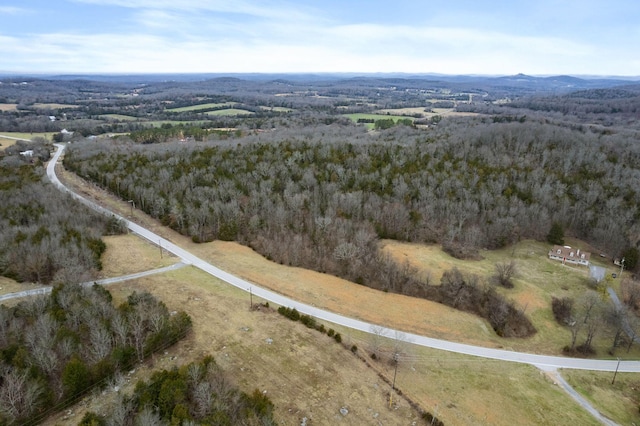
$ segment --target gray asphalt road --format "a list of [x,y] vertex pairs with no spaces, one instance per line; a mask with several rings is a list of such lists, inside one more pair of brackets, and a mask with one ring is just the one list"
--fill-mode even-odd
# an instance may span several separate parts
[[[107,285],[115,283],[139,278],[150,275],[162,273],[180,268],[187,265],[179,261],[178,263],[165,267],[127,275],[82,283],[85,286],[90,286],[95,284],[102,285]],[[36,289],[17,292],[0,295],[0,302],[11,299],[51,293],[52,288],[51,286],[47,286]]]
[[[347,317],[311,306],[262,288],[226,272],[210,264],[160,236],[72,192],[60,183],[55,173],[55,165],[65,148],[65,144],[56,144],[58,149],[47,168],[47,175],[54,184],[63,191],[67,192],[84,204],[106,215],[115,216],[126,222],[130,230],[155,244],[159,244],[164,249],[179,257],[183,263],[192,265],[236,287],[246,291],[251,290],[254,295],[279,305],[290,307],[321,320],[369,333],[376,327],[383,324],[373,324]],[[552,370],[557,368],[605,371],[615,372],[618,360],[578,359],[525,353],[475,346],[431,338],[401,331],[405,339],[413,344],[458,353],[499,360],[533,365],[545,370]],[[640,372],[640,361],[622,361],[619,367],[619,372]],[[383,327],[384,336],[396,336],[396,330]]]

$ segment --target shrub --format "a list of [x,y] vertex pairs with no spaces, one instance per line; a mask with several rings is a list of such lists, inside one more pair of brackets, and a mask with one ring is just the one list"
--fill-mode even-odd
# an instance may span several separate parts
[[333,337],[335,333],[335,331],[331,328],[327,331],[327,335],[330,337]]
[[352,345],[351,349],[350,349],[352,353],[356,353],[358,349],[356,345]]
[[342,338],[340,334],[341,333],[336,333],[334,336],[334,338],[337,343],[341,343],[342,342]]

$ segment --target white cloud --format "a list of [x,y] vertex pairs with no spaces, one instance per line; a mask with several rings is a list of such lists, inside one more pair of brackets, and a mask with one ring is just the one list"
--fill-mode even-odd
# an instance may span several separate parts
[[28,12],[28,10],[23,8],[8,6],[0,6],[0,15],[14,15],[26,13]]

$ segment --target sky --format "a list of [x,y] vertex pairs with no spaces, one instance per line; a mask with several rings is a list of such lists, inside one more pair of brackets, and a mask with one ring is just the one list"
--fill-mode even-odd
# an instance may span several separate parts
[[365,1],[327,0],[0,0],[0,72],[33,73],[324,73],[421,73],[511,75],[519,73],[538,75],[640,76],[640,1],[636,0],[438,0],[371,0]]

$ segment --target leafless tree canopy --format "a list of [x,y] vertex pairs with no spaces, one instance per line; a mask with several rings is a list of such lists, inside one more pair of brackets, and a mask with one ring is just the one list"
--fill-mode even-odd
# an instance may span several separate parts
[[0,351],[3,355],[0,364],[0,423],[15,424],[34,420],[51,413],[49,407],[80,395],[96,384],[105,384],[105,379],[122,369],[127,369],[153,352],[174,343],[190,329],[190,318],[182,312],[171,316],[165,306],[148,293],[134,293],[119,307],[112,306],[110,293],[100,286],[84,287],[77,284],[57,285],[51,295],[24,301],[11,308],[0,304]]

